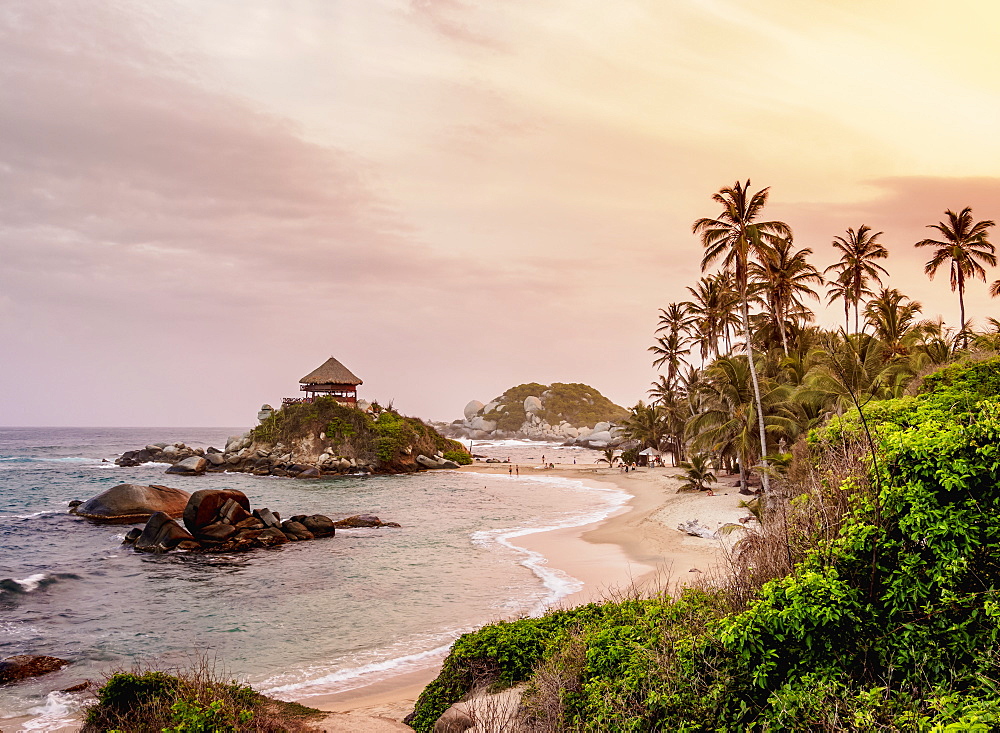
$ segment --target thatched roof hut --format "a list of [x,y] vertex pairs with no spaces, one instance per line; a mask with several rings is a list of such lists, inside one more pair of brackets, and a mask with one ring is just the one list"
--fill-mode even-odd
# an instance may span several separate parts
[[328,395],[333,397],[340,402],[352,405],[357,404],[357,386],[363,384],[362,380],[341,364],[336,358],[330,357],[327,361],[310,373],[300,379],[300,391],[307,393],[305,398],[285,398],[282,404],[290,404],[300,402],[312,402],[317,394]]
[[334,357],[331,357],[319,367],[299,380],[301,385],[317,385],[332,384],[356,386],[363,384],[363,381],[356,376]]

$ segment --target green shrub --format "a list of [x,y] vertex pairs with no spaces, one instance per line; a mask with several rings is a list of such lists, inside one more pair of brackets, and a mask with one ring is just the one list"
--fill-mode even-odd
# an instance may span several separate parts
[[473,463],[473,457],[464,449],[462,450],[452,450],[443,452],[443,457],[448,460],[454,461],[460,465],[468,465]]

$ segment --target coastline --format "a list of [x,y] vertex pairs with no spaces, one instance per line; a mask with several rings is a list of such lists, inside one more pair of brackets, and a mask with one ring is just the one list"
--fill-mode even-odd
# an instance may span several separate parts
[[[696,519],[713,530],[748,514],[739,504],[742,498],[737,489],[717,482],[714,497],[701,492],[678,494],[680,468],[641,469],[626,474],[615,468],[601,468],[591,464],[558,464],[553,469],[519,465],[521,479],[536,476],[579,480],[592,487],[622,491],[630,496],[626,503],[603,519],[582,526],[554,529],[513,538],[511,544],[545,557],[545,564],[582,582],[582,588],[562,598],[550,608],[568,608],[630,594],[647,594],[663,591],[673,592],[723,563],[722,543],[684,534],[675,527],[679,522]],[[399,722],[411,711],[423,687],[435,678],[440,668],[440,660],[431,666],[340,693],[304,698],[299,702],[332,713],[319,724],[327,731],[356,731],[360,733],[410,729]],[[510,465],[479,463],[459,469],[465,472],[506,475]]]

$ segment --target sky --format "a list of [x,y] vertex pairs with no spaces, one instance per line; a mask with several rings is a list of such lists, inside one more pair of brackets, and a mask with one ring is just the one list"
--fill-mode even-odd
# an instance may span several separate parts
[[[684,298],[700,274],[701,245],[690,229],[695,219],[719,213],[710,195],[738,180],[770,188],[769,218],[785,220],[821,270],[835,261],[832,238],[864,223],[885,235],[890,284],[924,303],[925,314],[956,324],[959,306],[943,272],[930,282],[921,270],[929,254],[913,247],[948,210],[971,206],[976,219],[1000,219],[1000,49],[995,42],[1000,5],[977,1],[879,0],[493,0],[8,0],[0,6],[0,426],[251,426],[260,405],[298,394],[298,379],[333,355],[365,381],[359,393],[425,419],[456,420],[469,400],[487,401],[519,382],[585,382],[623,406],[635,404],[656,377],[649,352],[659,308]],[[982,282],[967,288],[967,312],[981,321],[999,310]],[[820,320],[835,325],[843,311],[835,304]]]

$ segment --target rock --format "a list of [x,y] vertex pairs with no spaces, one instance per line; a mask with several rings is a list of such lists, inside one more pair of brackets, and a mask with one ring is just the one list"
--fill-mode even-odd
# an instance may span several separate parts
[[254,530],[261,530],[266,528],[266,525],[258,517],[252,516],[234,525],[239,530],[245,529]]
[[150,454],[150,455],[154,455],[161,452],[163,450],[159,445],[150,444],[145,446],[144,450]]
[[700,537],[707,539],[717,539],[717,533],[701,525],[696,518],[678,525],[677,529],[690,535]]
[[239,531],[233,526],[225,523],[220,522],[214,523],[200,529],[196,534],[198,539],[213,542],[224,542]]
[[485,405],[482,409],[480,413],[484,416],[494,411],[500,406],[499,402],[494,400]]
[[331,536],[335,535],[336,527],[333,521],[327,516],[315,514],[304,518],[301,523],[307,530],[317,537],[322,536]]
[[221,466],[225,464],[226,460],[220,452],[216,451],[207,453],[205,457],[208,462],[213,466]]
[[244,446],[242,445],[245,435],[236,435],[228,437],[224,451],[227,454],[236,452]]
[[593,431],[595,433],[610,431],[612,425],[608,422],[599,422],[594,426]]
[[287,543],[288,539],[284,533],[279,528],[269,527],[260,532],[257,537],[257,543],[263,547],[267,547]]
[[443,459],[440,465],[441,468],[448,469],[456,469],[460,467],[458,463],[454,461],[446,459]]
[[5,658],[0,664],[0,685],[23,679],[39,676],[56,671],[69,664],[69,661],[50,656],[32,655],[19,655]]
[[446,710],[438,719],[433,726],[433,733],[463,733],[471,728],[475,727],[476,723],[467,710],[460,705],[453,705]]
[[249,513],[250,509],[250,501],[243,492],[231,489],[221,490],[205,489],[192,493],[182,513],[185,526],[193,535],[197,536],[200,529],[216,522],[219,511],[228,500],[232,499]]
[[257,415],[258,421],[262,422],[266,420],[271,417],[274,411],[272,406],[268,404],[263,404]]
[[538,397],[530,396],[525,398],[523,405],[524,411],[527,413],[533,413],[542,410],[542,402]]
[[221,455],[222,453],[223,452],[218,449],[214,447],[210,446],[206,449],[205,453],[206,457],[210,454],[217,454]]
[[464,407],[464,413],[466,420],[471,420],[482,411],[484,406],[483,403],[477,400],[472,400]]
[[428,457],[422,454],[421,454],[416,457],[415,461],[422,466],[429,469],[437,469],[442,467],[442,460]]
[[161,552],[172,549],[182,541],[193,541],[194,537],[176,522],[165,514],[161,512],[157,512],[150,517],[134,545],[136,550],[150,552]]
[[79,506],[84,503],[83,502],[79,500],[73,500],[68,503],[69,508],[71,509]]
[[275,515],[271,513],[269,509],[265,508],[253,510],[253,516],[261,521],[265,527],[280,527],[280,522]]
[[174,549],[179,550],[184,550],[188,551],[201,549],[201,544],[194,540],[183,540],[178,543]]
[[166,470],[167,474],[190,475],[201,475],[207,470],[208,462],[203,456],[191,456],[173,465]]
[[480,416],[474,418],[470,423],[470,429],[486,432],[491,432],[497,429],[497,423]]
[[376,515],[364,514],[366,515],[356,515],[333,522],[337,528],[379,527],[384,525]]
[[135,527],[130,529],[123,539],[123,544],[134,544],[139,538],[143,532],[143,528]]
[[156,512],[162,512],[172,518],[182,517],[191,495],[187,492],[159,485],[119,484],[71,509],[69,512],[96,522],[118,524],[145,522]]
[[247,519],[251,518],[251,513],[233,498],[228,498],[218,510],[217,517],[222,522],[236,526],[241,522]]
[[309,540],[314,538],[313,533],[308,530],[303,524],[291,520],[287,520],[281,524],[281,528],[285,535],[291,539],[302,540]]
[[608,447],[611,443],[613,439],[610,431],[595,431],[585,437],[578,439],[578,443],[585,447],[600,449]]
[[322,475],[318,469],[314,467],[309,467],[295,475],[295,478],[299,479],[314,478],[320,478]]

